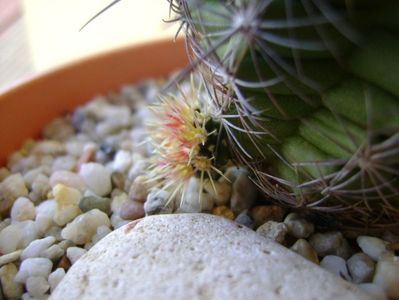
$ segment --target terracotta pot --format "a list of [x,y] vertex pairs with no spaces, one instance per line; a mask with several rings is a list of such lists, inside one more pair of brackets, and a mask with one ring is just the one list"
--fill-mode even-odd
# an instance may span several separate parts
[[148,78],[164,76],[176,69],[184,67],[188,63],[183,40],[174,41],[168,40],[137,46],[133,46],[115,50],[83,59],[30,79],[0,92],[0,165],[4,165],[9,154],[19,148],[27,138],[39,138],[41,129],[49,122],[56,117],[72,111],[78,106],[88,101],[96,95],[116,90],[123,84],[132,83]]

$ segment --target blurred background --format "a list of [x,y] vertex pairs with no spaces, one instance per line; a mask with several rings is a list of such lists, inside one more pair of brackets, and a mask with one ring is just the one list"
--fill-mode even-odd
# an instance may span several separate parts
[[173,39],[177,29],[176,24],[170,24],[163,21],[169,19],[169,8],[167,0],[122,0],[91,23],[81,31],[78,30],[95,14],[112,2],[112,0],[0,0],[0,89],[38,73],[51,69],[77,59],[118,47],[122,47],[127,45],[144,43],[153,40],[165,38]]

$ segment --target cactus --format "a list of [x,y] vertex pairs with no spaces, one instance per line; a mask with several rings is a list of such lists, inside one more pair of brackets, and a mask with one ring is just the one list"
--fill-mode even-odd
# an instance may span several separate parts
[[266,195],[285,205],[304,209],[313,212],[335,212],[338,219],[353,227],[399,228],[399,86],[397,81],[399,73],[399,23],[392,12],[399,11],[398,1],[292,0],[236,0],[224,1],[168,0],[171,8],[184,28],[192,64],[201,74],[217,112],[216,118],[224,128],[235,159],[249,167],[253,174],[253,179]]

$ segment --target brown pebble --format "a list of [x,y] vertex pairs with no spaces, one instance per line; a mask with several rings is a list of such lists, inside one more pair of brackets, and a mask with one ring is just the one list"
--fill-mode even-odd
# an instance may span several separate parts
[[253,219],[255,224],[255,228],[256,228],[261,225],[268,221],[273,221],[280,222],[283,220],[285,213],[285,209],[281,207],[273,205],[262,205],[260,206],[256,206],[252,208],[250,213]]
[[119,214],[122,219],[127,220],[135,220],[141,218],[145,216],[144,205],[143,203],[136,201],[128,201],[124,203],[120,209],[120,213]]
[[77,162],[77,166],[76,167],[78,173],[80,169],[83,164],[94,161],[94,160],[96,156],[96,149],[93,147],[87,147],[84,151],[79,158]]
[[123,173],[119,172],[113,172],[111,176],[111,179],[113,187],[122,190],[124,190],[125,182],[125,177]]
[[71,262],[70,261],[65,254],[60,260],[57,265],[57,268],[62,268],[67,272],[71,266]]
[[398,251],[399,249],[399,243],[391,243],[389,244],[388,244],[386,248],[388,249],[386,250],[394,251]]
[[219,216],[232,220],[236,217],[235,216],[232,210],[226,206],[217,206],[212,210],[212,214],[215,215]]
[[134,201],[143,202],[143,204],[146,200],[148,195],[148,187],[147,185],[148,177],[142,175],[138,175],[134,180],[130,188],[129,193],[129,198]]

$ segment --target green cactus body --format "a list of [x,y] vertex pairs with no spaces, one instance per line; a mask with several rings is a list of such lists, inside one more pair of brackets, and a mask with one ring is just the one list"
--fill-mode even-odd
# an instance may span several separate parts
[[287,205],[325,211],[340,211],[339,217],[356,225],[375,227],[391,225],[398,230],[399,204],[399,21],[394,12],[399,10],[397,1],[295,0],[241,0],[223,1],[169,0],[174,11],[178,13],[185,26],[187,41],[193,61],[199,68],[213,97],[216,108],[221,112],[219,116],[237,159],[247,164],[253,171],[254,179],[267,195]]

